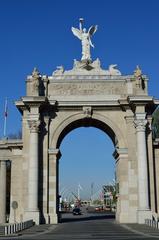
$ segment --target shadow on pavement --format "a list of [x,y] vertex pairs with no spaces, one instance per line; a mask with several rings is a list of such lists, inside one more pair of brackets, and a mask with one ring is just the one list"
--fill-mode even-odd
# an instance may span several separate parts
[[86,216],[81,217],[83,216],[69,217],[68,218],[66,217],[61,219],[61,223],[67,222],[71,222],[84,221],[100,220],[103,219],[115,219],[115,214],[104,214],[102,215]]

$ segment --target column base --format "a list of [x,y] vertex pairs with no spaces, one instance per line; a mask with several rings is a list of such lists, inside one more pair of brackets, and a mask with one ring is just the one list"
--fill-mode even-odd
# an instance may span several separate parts
[[49,222],[49,224],[57,224],[58,222],[58,215],[56,214],[48,214]]
[[39,210],[25,210],[24,217],[25,220],[32,220],[36,223],[35,224],[39,225],[40,221],[40,215]]
[[128,211],[128,213],[117,213],[116,216],[116,221],[119,223],[123,223],[121,224],[128,223],[136,223],[137,222],[136,217],[136,213],[135,215],[132,211],[131,215]]
[[142,210],[137,210],[137,220],[139,224],[145,224],[145,219],[152,219],[152,213],[150,209],[140,209]]

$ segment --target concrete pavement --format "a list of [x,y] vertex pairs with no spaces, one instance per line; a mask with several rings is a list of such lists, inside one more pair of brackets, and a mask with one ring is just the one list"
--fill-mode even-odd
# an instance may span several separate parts
[[102,240],[106,239],[115,240],[123,240],[130,239],[128,240],[148,239],[146,240],[155,239],[159,239],[159,231],[151,228],[145,225],[131,224],[117,224],[111,215],[106,215],[102,213],[94,214],[93,213],[89,214],[84,213],[83,215],[79,216],[74,216],[71,214],[65,214],[63,217],[63,223],[56,225],[47,225],[35,226],[27,230],[23,231],[21,236],[14,237],[10,238],[4,238],[7,239],[15,239],[19,240],[22,239],[26,239],[51,240],[91,240],[95,239]]

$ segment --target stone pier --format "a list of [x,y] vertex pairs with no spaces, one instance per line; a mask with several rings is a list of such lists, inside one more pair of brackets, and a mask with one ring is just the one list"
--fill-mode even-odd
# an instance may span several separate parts
[[147,120],[145,119],[146,115],[145,113],[138,113],[136,114],[135,123],[136,130],[137,144],[137,150],[138,170],[138,217],[138,223],[145,223],[145,219],[147,219],[151,218],[151,215],[149,203],[148,183],[148,173],[147,158],[146,141],[146,137],[145,132],[146,128]]
[[6,161],[4,160],[0,160],[0,223],[6,223]]
[[38,171],[39,167],[38,148],[38,135],[39,121],[31,120],[28,121],[28,122],[30,129],[30,143],[29,160],[28,179],[28,207],[25,213],[28,220],[33,219],[37,225],[38,223],[39,225],[39,218],[38,199]]

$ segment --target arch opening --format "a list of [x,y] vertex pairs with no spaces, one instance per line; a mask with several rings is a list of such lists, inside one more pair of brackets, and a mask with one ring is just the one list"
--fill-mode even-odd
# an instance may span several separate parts
[[[67,125],[63,130],[59,136],[57,143],[57,147],[60,151],[62,154],[62,158],[63,158],[63,150],[61,151],[61,147],[66,138],[75,131],[79,129],[84,129],[85,131],[85,128],[94,129],[99,132],[98,134],[104,135],[110,143],[111,159],[112,163],[113,167],[113,170],[112,170],[112,166],[106,166],[106,164],[110,165],[109,160],[110,156],[107,152],[106,148],[104,146],[103,156],[101,157],[105,160],[105,165],[102,165],[102,161],[101,160],[102,170],[105,169],[106,171],[113,171],[112,177],[111,181],[110,181],[106,178],[107,173],[102,172],[100,167],[98,165],[100,161],[98,161],[97,160],[95,177],[96,177],[100,174],[103,174],[103,178],[104,178],[105,176],[105,180],[103,179],[103,182],[100,186],[95,186],[95,184],[96,180],[90,179],[89,183],[88,184],[90,188],[90,197],[88,196],[89,194],[84,195],[88,197],[84,197],[80,199],[86,202],[84,203],[86,204],[90,204],[94,203],[94,207],[95,205],[95,200],[96,202],[96,206],[100,204],[101,208],[106,209],[112,211],[111,206],[112,202],[113,202],[113,206],[115,210],[115,203],[116,202],[112,201],[108,197],[106,201],[105,192],[103,191],[110,191],[111,187],[111,191],[115,191],[114,186],[115,188],[115,163],[112,159],[114,160],[112,156],[114,149],[117,145],[117,139],[115,134],[111,128],[100,120],[87,118],[86,119],[82,119],[74,121]],[[65,199],[64,195],[66,195],[69,200],[73,201],[73,196],[78,198],[78,190],[74,191],[71,187],[65,186],[63,186],[61,190],[60,187],[60,182],[61,184],[60,175],[60,165],[63,159],[59,159],[61,160],[60,161],[58,172],[58,189],[59,195],[64,197],[60,200],[62,201]],[[76,179],[76,186],[79,181],[80,184],[80,181],[75,175]],[[78,160],[77,162],[76,160],[74,164],[78,166]],[[77,167],[71,171],[77,171]],[[115,216],[114,213],[111,212],[113,217]],[[89,172],[88,176],[90,174],[90,178],[91,178],[91,174]],[[84,162],[81,163],[84,167]],[[104,188],[104,186],[110,189]],[[114,181],[114,182],[111,182],[113,179]],[[83,188],[83,184],[82,182],[82,186]],[[87,185],[87,189],[88,191],[88,187]],[[96,138],[96,136],[93,137]],[[73,157],[76,158],[76,156]],[[80,168],[79,171],[81,171]],[[88,138],[89,140],[89,135]],[[111,139],[112,141],[109,140]],[[80,141],[79,144],[80,146]],[[66,180],[65,183],[66,185]],[[111,186],[108,185],[110,184]],[[61,210],[61,205],[60,208]]]
[[62,131],[58,137],[57,142],[56,148],[60,148],[60,145],[65,136],[70,132],[75,129],[81,127],[94,127],[99,129],[106,133],[109,136],[113,143],[116,148],[118,145],[118,140],[113,130],[105,123],[97,119],[87,118],[83,118],[74,121],[68,124]]

